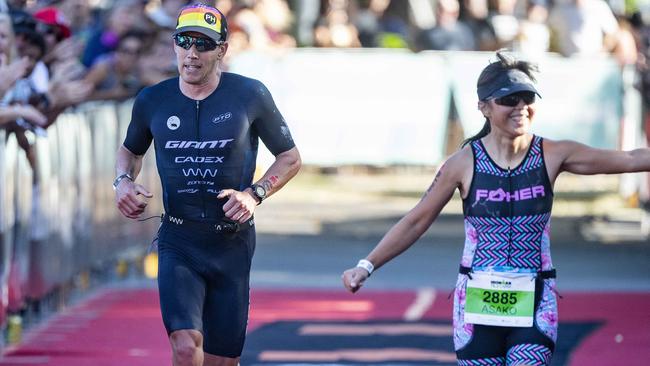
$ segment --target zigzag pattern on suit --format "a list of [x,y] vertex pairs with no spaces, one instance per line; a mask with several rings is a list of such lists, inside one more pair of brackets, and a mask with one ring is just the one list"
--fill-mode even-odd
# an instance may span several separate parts
[[503,366],[505,363],[505,357],[495,357],[491,358],[486,358],[470,360],[466,360],[458,359],[458,366]]
[[546,346],[535,344],[520,344],[514,346],[508,351],[507,358],[507,365],[513,365],[511,366],[521,365],[544,366],[549,364],[552,354],[552,353]]
[[[475,160],[476,171],[483,173],[503,177],[508,177],[508,172],[501,169],[494,164],[479,140],[471,142],[475,152]],[[534,136],[529,152],[524,162],[523,162],[514,170],[510,172],[510,176],[514,176],[522,174],[539,167],[543,164],[541,144],[542,138],[538,136]]]
[[465,219],[475,228],[478,234],[478,242],[472,266],[512,266],[520,268],[541,268],[541,239],[545,228],[550,218],[550,213],[543,214],[511,217],[479,217],[469,216]]

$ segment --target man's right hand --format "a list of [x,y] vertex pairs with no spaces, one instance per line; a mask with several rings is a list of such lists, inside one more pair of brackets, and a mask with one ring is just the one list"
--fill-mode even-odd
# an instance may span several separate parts
[[116,205],[120,212],[125,216],[132,219],[137,219],[144,211],[147,205],[147,200],[138,198],[138,195],[142,195],[146,198],[150,198],[154,196],[141,185],[135,183],[127,179],[122,179],[119,183],[116,189]]

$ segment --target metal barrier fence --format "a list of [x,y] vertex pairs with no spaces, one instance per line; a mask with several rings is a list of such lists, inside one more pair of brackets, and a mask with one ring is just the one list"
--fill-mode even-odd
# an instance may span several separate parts
[[[33,144],[36,164],[33,171],[24,151],[18,145],[15,135],[0,129],[0,178],[3,183],[0,187],[0,324],[6,324],[6,314],[21,311],[29,302],[37,302],[49,294],[71,283],[76,275],[85,271],[97,271],[111,266],[129,249],[137,248],[137,252],[143,253],[152,239],[159,221],[154,219],[138,224],[121,216],[115,207],[111,183],[114,177],[114,167],[117,148],[121,143],[130,117],[131,101],[120,104],[88,104],[80,107],[73,113],[64,113],[49,130],[47,138],[36,138]],[[158,195],[159,185],[155,171],[155,158],[146,158],[140,178]],[[154,199],[147,211],[154,215],[161,214],[161,205]]]

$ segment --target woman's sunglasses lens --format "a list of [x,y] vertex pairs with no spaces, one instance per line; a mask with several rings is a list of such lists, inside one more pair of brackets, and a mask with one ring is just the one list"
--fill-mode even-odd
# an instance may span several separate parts
[[529,105],[534,103],[536,99],[536,97],[534,93],[526,93],[528,94],[524,94],[522,98],[523,98],[525,104]]
[[526,105],[534,104],[535,100],[535,93],[518,93],[494,99],[496,103],[503,106],[513,107],[519,104],[519,100],[523,100]]

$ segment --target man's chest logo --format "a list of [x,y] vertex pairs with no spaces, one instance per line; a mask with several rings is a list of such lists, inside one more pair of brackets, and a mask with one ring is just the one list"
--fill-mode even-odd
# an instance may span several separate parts
[[224,122],[231,119],[232,118],[232,114],[231,112],[227,112],[217,116],[212,119],[212,123],[216,124]]
[[175,116],[172,116],[167,119],[167,127],[171,130],[177,130],[180,126],[180,121],[179,117]]

